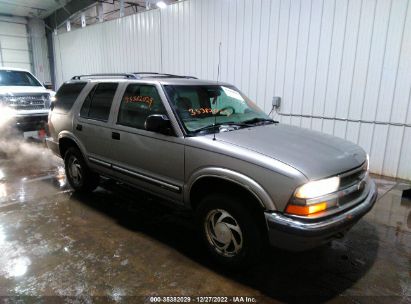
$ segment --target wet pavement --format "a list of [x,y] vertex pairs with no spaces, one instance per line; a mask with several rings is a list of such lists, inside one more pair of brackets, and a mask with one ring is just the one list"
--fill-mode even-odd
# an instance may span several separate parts
[[399,181],[375,177],[379,188],[379,199],[372,211],[355,226],[344,239],[333,241],[330,245],[304,253],[294,253],[268,248],[259,266],[245,272],[228,272],[220,269],[210,261],[200,244],[188,214],[184,211],[171,209],[166,202],[113,181],[104,180],[101,187],[88,196],[75,195],[67,185],[61,161],[39,145],[20,142],[0,142],[0,300],[21,299],[28,302],[53,300],[71,302],[149,302],[149,296],[253,296],[260,303],[323,301],[342,303],[411,303],[411,200],[400,197],[409,184]]

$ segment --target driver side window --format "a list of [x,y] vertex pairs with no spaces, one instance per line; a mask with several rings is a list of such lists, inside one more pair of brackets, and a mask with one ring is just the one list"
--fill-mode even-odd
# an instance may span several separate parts
[[119,111],[117,123],[121,125],[132,127],[140,129],[145,129],[145,122],[148,116],[154,114],[166,114],[166,110],[155,86],[154,85],[138,84],[129,84],[122,99]]

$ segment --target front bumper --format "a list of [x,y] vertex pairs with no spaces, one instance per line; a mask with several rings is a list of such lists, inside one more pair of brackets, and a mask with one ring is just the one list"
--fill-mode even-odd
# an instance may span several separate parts
[[278,212],[266,212],[265,217],[267,222],[269,241],[272,246],[294,251],[301,251],[317,247],[331,240],[342,236],[362,217],[372,209],[377,197],[377,189],[374,182],[370,179],[370,189],[367,196],[362,202],[350,209],[346,210],[342,213],[334,215],[325,219],[318,219],[311,221],[293,218]]
[[33,131],[43,129],[47,127],[48,115],[49,114],[42,114],[40,115],[29,115],[15,116],[12,121],[14,126],[19,130],[23,132],[29,131]]

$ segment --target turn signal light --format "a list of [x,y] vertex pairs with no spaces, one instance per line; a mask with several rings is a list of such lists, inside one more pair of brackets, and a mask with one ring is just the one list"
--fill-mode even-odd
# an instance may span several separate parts
[[327,203],[325,202],[321,202],[321,203],[310,205],[297,205],[289,204],[286,209],[286,213],[297,215],[307,216],[315,213],[323,211],[327,209]]

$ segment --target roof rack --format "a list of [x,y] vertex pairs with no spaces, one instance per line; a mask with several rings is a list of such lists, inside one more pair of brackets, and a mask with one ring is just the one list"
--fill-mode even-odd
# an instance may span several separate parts
[[82,78],[90,78],[109,77],[122,77],[128,79],[139,79],[137,76],[131,73],[102,73],[98,74],[89,74],[73,76],[71,79],[72,80],[79,80]]
[[132,74],[136,75],[139,78],[137,79],[150,78],[180,78],[193,79],[197,79],[197,78],[193,76],[177,75],[164,73],[150,72],[133,72]]
[[90,78],[111,77],[121,77],[127,79],[134,79],[155,78],[176,78],[193,79],[197,79],[196,77],[190,76],[176,75],[163,73],[151,72],[135,72],[131,73],[107,73],[93,74],[77,75],[72,77],[71,80],[80,80],[83,78]]

